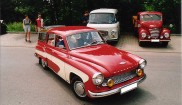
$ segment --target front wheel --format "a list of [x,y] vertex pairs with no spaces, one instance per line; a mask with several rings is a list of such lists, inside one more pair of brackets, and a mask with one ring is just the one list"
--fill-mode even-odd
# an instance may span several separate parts
[[139,41],[139,46],[142,47],[144,46],[144,42]]
[[83,100],[87,98],[86,91],[85,93],[85,88],[84,84],[82,80],[78,78],[74,78],[72,81],[71,86],[72,84],[72,89],[75,95],[79,98]]
[[162,42],[162,46],[167,47],[168,46],[168,42]]

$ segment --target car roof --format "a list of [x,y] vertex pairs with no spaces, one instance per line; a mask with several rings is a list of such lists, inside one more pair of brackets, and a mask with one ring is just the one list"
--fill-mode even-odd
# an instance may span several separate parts
[[86,32],[91,31],[96,31],[96,29],[84,26],[58,26],[60,27],[56,27],[48,29],[47,32],[54,33],[60,35],[61,34],[63,36],[67,36],[73,34]]
[[97,9],[90,12],[91,13],[115,13],[116,14],[118,12],[117,9],[113,9],[105,8],[100,8],[102,9]]
[[155,14],[162,15],[162,13],[161,12],[153,11],[143,11],[145,12],[141,12],[137,13],[140,15],[149,14]]

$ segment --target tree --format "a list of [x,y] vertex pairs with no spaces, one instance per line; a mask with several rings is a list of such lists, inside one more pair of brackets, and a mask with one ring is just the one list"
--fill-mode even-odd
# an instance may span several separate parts
[[166,25],[173,24],[177,27],[176,31],[180,32],[181,22],[181,1],[179,0],[1,0],[1,19],[5,19],[7,23],[8,22],[21,21],[23,20],[25,14],[28,14],[32,21],[35,21],[36,18],[38,13],[41,13],[44,19],[46,25],[58,24],[67,25],[78,25],[81,23],[81,19],[83,14],[85,10],[89,10],[90,11],[94,9],[103,8],[115,8],[119,10],[119,13],[122,31],[130,31],[132,26],[131,21],[132,23],[131,17],[136,14],[140,11],[153,10],[162,12],[164,16],[164,22]]

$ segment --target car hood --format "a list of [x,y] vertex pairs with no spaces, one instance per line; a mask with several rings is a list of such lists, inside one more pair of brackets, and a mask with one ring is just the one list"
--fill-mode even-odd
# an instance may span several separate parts
[[[88,62],[91,62],[100,66],[106,69],[106,72],[108,72],[112,75],[121,74],[119,73],[125,72],[136,69],[138,66],[138,61],[130,56],[128,55],[130,54],[124,51],[119,50],[116,48],[106,44],[100,44],[102,45],[98,45],[82,48],[76,50],[72,50],[70,54],[75,57],[82,59]],[[102,72],[104,71],[99,71],[99,70],[97,71]]]
[[146,27],[147,28],[161,28],[162,26],[162,21],[144,21],[146,22],[142,22],[141,25],[142,26]]

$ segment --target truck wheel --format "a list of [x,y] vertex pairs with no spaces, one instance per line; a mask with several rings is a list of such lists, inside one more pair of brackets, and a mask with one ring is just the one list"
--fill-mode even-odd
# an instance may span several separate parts
[[71,84],[72,88],[73,91],[77,98],[78,97],[80,99],[85,100],[87,97],[85,90],[84,84],[82,80],[80,78],[76,77],[75,76],[72,80]]
[[167,47],[168,46],[168,42],[162,42],[162,46]]
[[144,46],[144,42],[139,42],[139,46],[142,47]]
[[47,68],[47,64],[44,59],[40,59],[42,58],[38,59],[41,61],[39,61],[45,71]]

